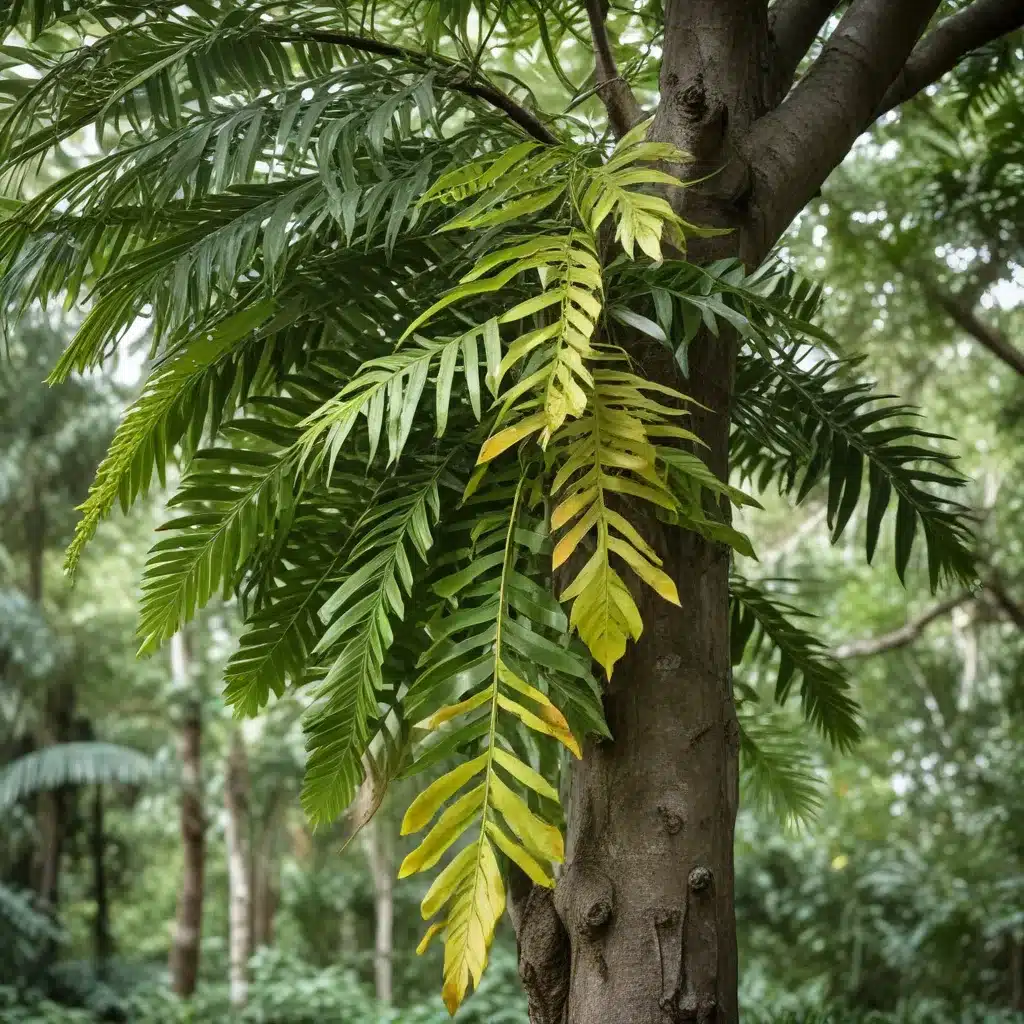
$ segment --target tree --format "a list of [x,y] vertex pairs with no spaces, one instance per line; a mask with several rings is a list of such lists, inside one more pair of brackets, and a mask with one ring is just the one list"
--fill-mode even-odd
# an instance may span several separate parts
[[[736,1020],[732,849],[741,745],[751,767],[773,760],[791,796],[807,781],[742,700],[738,722],[729,666],[750,642],[779,650],[776,696],[783,702],[798,686],[804,715],[837,745],[850,745],[860,732],[843,670],[764,589],[730,577],[731,549],[750,555],[749,541],[730,525],[730,507],[752,503],[726,480],[730,469],[801,496],[826,485],[832,538],[839,538],[865,493],[869,560],[889,505],[895,508],[895,560],[902,579],[920,534],[931,584],[972,574],[963,511],[947,493],[961,481],[902,405],[885,404],[811,321],[820,293],[766,260],[783,231],[873,121],[1024,21],[1019,2],[673,0],[636,6],[426,3],[365,6],[123,3],[23,0],[4,23],[34,43],[6,58],[34,68],[16,79],[0,138],[0,158],[14,197],[0,229],[0,302],[18,311],[29,301],[92,296],[89,315],[53,375],[93,366],[141,314],[150,315],[160,363],[124,420],[87,501],[68,567],[116,500],[128,507],[177,453],[186,471],[144,577],[140,632],[147,651],[169,638],[217,591],[239,592],[248,627],[227,670],[227,702],[252,715],[288,684],[312,684],[304,807],[316,823],[343,811],[367,771],[382,779],[458,762],[411,804],[404,827],[417,832],[450,802],[399,874],[430,870],[453,848],[422,904],[445,938],[445,998],[453,1011],[480,976],[507,889],[533,1021]],[[31,197],[16,192],[19,173],[90,125],[103,152]],[[574,85],[581,36],[593,43],[593,75]],[[556,776],[570,776],[564,858],[562,841]],[[547,60],[540,76],[515,58],[531,46]],[[436,416],[420,409],[429,384]],[[658,100],[652,124],[641,105]]]
[[179,755],[182,768],[180,805],[180,828],[183,856],[183,866],[178,898],[176,918],[169,960],[172,989],[181,997],[188,998],[194,993],[198,975],[201,937],[206,851],[206,818],[202,785],[202,765],[201,754],[202,732],[201,701],[192,690],[189,653],[184,636],[178,633],[171,642],[171,673],[174,687],[181,698],[181,720],[179,730]]
[[224,791],[226,817],[225,836],[229,889],[229,962],[231,1002],[234,1007],[243,1007],[248,999],[248,962],[251,952],[252,879],[251,840],[249,825],[250,793],[246,745],[239,729],[235,728],[230,731],[228,752],[225,765]]

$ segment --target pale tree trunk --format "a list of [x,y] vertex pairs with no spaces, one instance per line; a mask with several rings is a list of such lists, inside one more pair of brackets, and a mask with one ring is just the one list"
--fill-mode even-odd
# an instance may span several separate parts
[[224,787],[226,816],[225,838],[228,870],[229,912],[229,988],[231,1005],[237,1008],[246,1005],[248,994],[248,961],[251,950],[251,901],[252,885],[248,835],[249,799],[249,781],[246,750],[241,731],[234,727],[231,732]]
[[363,826],[362,837],[374,889],[375,925],[374,964],[375,990],[378,1001],[389,1006],[393,1000],[392,966],[393,960],[393,927],[394,913],[393,886],[394,862],[391,838],[387,833],[387,822],[381,820],[381,815],[375,815]]
[[[185,702],[179,736],[179,752],[181,767],[180,827],[182,844],[183,868],[169,961],[172,989],[181,998],[190,998],[195,990],[198,974],[202,920],[205,857],[205,817],[202,792],[201,747],[202,726],[199,701],[190,697]],[[175,689],[181,691],[189,689],[190,685],[187,650],[182,635],[176,634],[171,641],[172,675]]]
[[[604,700],[613,741],[586,743],[583,760],[574,764],[569,801],[566,867],[553,894],[513,874],[510,903],[532,1024],[734,1024],[738,1021],[736,940],[733,892],[733,831],[737,807],[738,731],[731,689],[728,625],[728,551],[692,535],[670,535],[652,519],[645,528],[678,585],[681,609],[637,592],[644,623],[643,636],[617,668]],[[683,213],[690,222],[732,229],[730,234],[694,243],[686,257],[696,263],[737,255],[753,270],[875,116],[905,100],[953,66],[959,54],[1024,21],[1018,0],[980,0],[917,43],[939,0],[854,0],[816,62],[790,91],[796,67],[837,3],[817,0],[754,0],[666,0],[660,105],[651,135],[693,155],[681,176],[709,179],[682,194]],[[690,346],[690,379],[682,380],[669,358],[652,362],[639,347],[635,353],[649,375],[678,387],[708,408],[693,415],[694,428],[709,447],[701,452],[717,474],[726,476],[735,339],[703,336]],[[605,38],[601,0],[588,0],[598,78],[613,129],[619,136],[641,115],[618,75]]]
[[251,944],[253,949],[273,945],[274,923],[280,895],[280,876],[279,831],[281,826],[279,805],[275,802],[267,816],[258,843],[253,836],[252,867]]

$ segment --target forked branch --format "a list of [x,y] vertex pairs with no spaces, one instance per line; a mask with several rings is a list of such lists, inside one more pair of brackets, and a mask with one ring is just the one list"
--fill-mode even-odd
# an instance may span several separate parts
[[644,117],[644,113],[636,99],[628,82],[621,77],[612,51],[606,23],[607,11],[606,0],[585,0],[592,37],[595,60],[595,71],[598,94],[606,108],[611,128],[617,138],[621,137]]
[[953,69],[967,54],[1024,26],[1024,0],[976,0],[972,4],[943,20],[917,44],[911,53],[899,75],[884,95],[879,113],[883,113],[906,101]]
[[782,95],[787,90],[798,67],[829,17],[838,5],[838,0],[777,0],[769,10],[769,24],[774,46],[774,79]]

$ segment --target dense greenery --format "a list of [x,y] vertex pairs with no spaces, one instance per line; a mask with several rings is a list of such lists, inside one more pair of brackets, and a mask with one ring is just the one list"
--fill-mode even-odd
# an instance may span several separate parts
[[[668,530],[689,530],[732,548],[731,629],[744,777],[736,865],[745,1020],[938,1024],[1024,1021],[1024,421],[1019,348],[1021,52],[1000,47],[959,71],[953,87],[881,123],[796,223],[782,250],[756,271],[729,259],[698,266],[676,257],[711,232],[675,212],[677,150],[647,139],[648,121],[614,141],[583,86],[574,5],[507,4],[491,24],[455,3],[388,5],[360,29],[378,48],[330,37],[339,12],[301,3],[280,23],[255,4],[70,4],[31,0],[0,12],[10,44],[0,49],[0,297],[8,341],[0,359],[0,924],[0,1018],[15,1023],[340,1020],[525,1022],[511,930],[501,922],[511,866],[551,887],[561,866],[565,768],[589,736],[607,735],[600,688],[642,630],[646,592],[680,603],[655,539]],[[186,1004],[167,988],[168,930],[182,878],[180,729],[194,706],[202,719],[201,798],[208,845],[199,986]],[[738,336],[731,479],[717,478],[690,428],[689,349],[699,332]],[[239,785],[251,889],[249,987],[243,1008],[229,987],[231,807]],[[33,894],[47,849],[54,855],[56,912]],[[169,669],[164,644],[183,631],[189,654],[185,675]],[[623,38],[648,26],[654,4],[611,20]],[[426,24],[430,50],[410,49],[409,18]],[[628,73],[641,93],[654,65],[640,56]],[[677,388],[648,370],[662,359],[679,368]],[[379,926],[386,899],[395,925],[382,952]],[[241,783],[228,756],[240,744],[248,763]],[[533,46],[542,73],[515,58]]]

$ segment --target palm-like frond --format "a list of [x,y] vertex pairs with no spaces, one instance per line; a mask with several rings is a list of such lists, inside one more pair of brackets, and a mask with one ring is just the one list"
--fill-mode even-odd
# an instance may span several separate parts
[[755,659],[765,652],[770,657],[777,651],[778,659],[774,698],[780,704],[786,701],[798,676],[804,717],[840,750],[849,750],[861,735],[857,704],[849,693],[849,682],[843,666],[830,656],[823,642],[799,626],[794,620],[808,617],[787,602],[769,596],[767,592],[734,574],[730,581],[731,609],[730,635],[733,665],[739,664],[744,658]]
[[822,804],[822,795],[818,774],[798,729],[781,714],[758,709],[741,711],[739,715],[742,782],[745,796],[756,806],[785,823],[798,825],[812,820]]
[[5,765],[0,773],[0,810],[9,808],[25,797],[41,791],[68,785],[87,785],[117,783],[128,785],[141,785],[151,780],[155,774],[154,764],[148,756],[131,748],[109,743],[91,741],[61,743],[40,748]]

